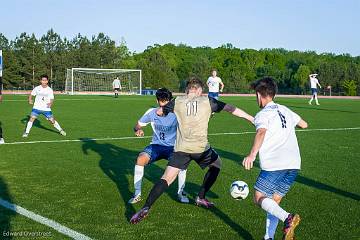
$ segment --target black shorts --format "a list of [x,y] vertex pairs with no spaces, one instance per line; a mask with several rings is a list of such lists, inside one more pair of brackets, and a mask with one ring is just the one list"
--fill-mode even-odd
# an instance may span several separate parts
[[170,158],[168,165],[169,166],[181,169],[183,170],[188,168],[189,163],[190,164],[191,160],[193,160],[203,169],[205,168],[217,160],[219,156],[215,150],[211,148],[208,149],[208,150],[202,153],[192,153],[178,152],[174,152],[172,156]]
[[119,88],[114,88],[114,91],[119,91],[121,89]]

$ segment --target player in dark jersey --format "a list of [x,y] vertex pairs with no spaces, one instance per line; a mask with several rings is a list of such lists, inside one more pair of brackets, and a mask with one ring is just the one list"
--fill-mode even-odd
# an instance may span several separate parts
[[170,102],[166,105],[158,110],[158,115],[174,112],[178,120],[177,137],[174,152],[162,177],[153,187],[149,194],[145,204],[142,209],[133,216],[130,221],[132,224],[136,224],[147,216],[151,207],[154,203],[175,179],[180,170],[186,169],[192,160],[195,160],[198,165],[203,169],[208,168],[198,195],[195,200],[196,205],[210,208],[215,205],[204,197],[217,179],[221,166],[221,159],[214,149],[211,148],[208,142],[208,126],[209,120],[213,112],[226,111],[238,117],[246,119],[253,124],[254,118],[242,110],[230,105],[207,96],[202,96],[203,86],[202,81],[196,78],[193,78],[187,82],[186,95],[178,97]]

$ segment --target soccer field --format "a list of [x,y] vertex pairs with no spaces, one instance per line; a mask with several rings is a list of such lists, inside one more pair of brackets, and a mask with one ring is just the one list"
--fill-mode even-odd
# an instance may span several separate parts
[[[0,118],[7,144],[0,146],[0,198],[47,218],[93,239],[262,239],[265,227],[265,212],[252,203],[253,185],[260,170],[258,164],[250,171],[244,170],[240,163],[251,147],[255,128],[246,122],[227,113],[216,114],[210,121],[209,141],[223,159],[223,167],[219,177],[208,196],[216,205],[215,209],[208,210],[194,206],[193,202],[205,173],[194,162],[190,165],[185,189],[191,197],[191,204],[182,204],[177,201],[177,182],[155,203],[147,219],[137,225],[130,225],[128,220],[131,215],[141,208],[143,202],[133,205],[126,204],[133,192],[133,177],[134,161],[139,153],[150,141],[151,127],[145,129],[146,138],[134,138],[133,127],[140,116],[150,107],[155,106],[155,98],[142,96],[120,96],[117,100],[110,96],[56,96],[53,112],[60,125],[66,130],[68,136],[62,137],[42,116],[34,125],[28,138],[21,138],[31,106],[27,104],[25,96],[5,96],[0,106]],[[278,98],[278,102],[287,106],[303,117],[309,124],[309,129],[297,132],[302,158],[302,170],[291,190],[282,203],[286,210],[299,213],[302,219],[296,233],[298,239],[360,239],[360,100],[320,99],[321,106],[309,106],[306,99]],[[50,236],[41,239],[69,239],[66,235],[0,205],[0,234],[8,232],[52,232]],[[161,176],[167,161],[163,160],[145,168],[143,188],[144,199],[153,185]],[[250,185],[250,196],[242,201],[233,200],[229,193],[230,184],[235,180],[243,180]],[[223,101],[234,104],[253,115],[258,111],[255,97],[222,97]],[[277,230],[276,239],[281,239],[281,222]]]

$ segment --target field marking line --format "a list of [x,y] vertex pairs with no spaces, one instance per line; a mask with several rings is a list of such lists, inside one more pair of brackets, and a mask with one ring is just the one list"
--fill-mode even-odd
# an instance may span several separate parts
[[[120,137],[98,138],[88,138],[80,139],[58,140],[44,140],[42,141],[14,142],[5,143],[0,145],[11,145],[24,144],[45,143],[58,143],[79,142],[85,142],[98,141],[119,140],[143,139],[152,138],[152,136],[139,137],[133,136],[135,137]],[[304,132],[323,131],[345,131],[356,130],[360,130],[360,127],[350,127],[348,128],[335,128],[313,129],[297,129],[296,132]],[[210,136],[229,135],[241,135],[254,134],[257,132],[253,131],[248,131],[244,132],[239,132],[211,133],[207,134]]]
[[75,231],[58,223],[55,221],[42,216],[35,213],[15,204],[9,202],[0,198],[0,205],[6,208],[24,216],[37,222],[47,226],[57,231],[58,232],[63,234],[76,240],[91,240],[91,238],[85,235]]

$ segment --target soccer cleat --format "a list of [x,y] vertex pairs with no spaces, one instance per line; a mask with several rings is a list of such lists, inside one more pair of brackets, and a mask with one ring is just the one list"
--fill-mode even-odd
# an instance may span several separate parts
[[316,103],[316,105],[321,105],[318,103]]
[[141,201],[142,200],[141,195],[136,195],[138,196],[134,196],[127,202],[130,204],[134,204]]
[[27,138],[29,134],[25,132],[26,133],[23,133],[22,137],[25,138]]
[[145,208],[140,209],[140,211],[133,215],[131,219],[130,218],[130,223],[133,224],[137,224],[145,218],[149,213],[149,208],[147,207],[143,207]]
[[289,214],[284,223],[283,232],[283,240],[293,240],[294,238],[294,234],[295,228],[299,225],[300,221],[301,220],[299,215],[297,214]]
[[206,208],[210,208],[214,207],[214,203],[213,203],[206,199],[207,198],[201,199],[198,195],[195,200],[195,204],[198,206],[201,206]]
[[0,144],[4,144],[5,143],[4,138],[0,138]]
[[66,132],[63,130],[61,130],[60,133],[62,136],[66,136]]
[[181,203],[189,203],[189,198],[187,197],[187,193],[183,191],[184,192],[180,192],[178,195],[178,198]]

